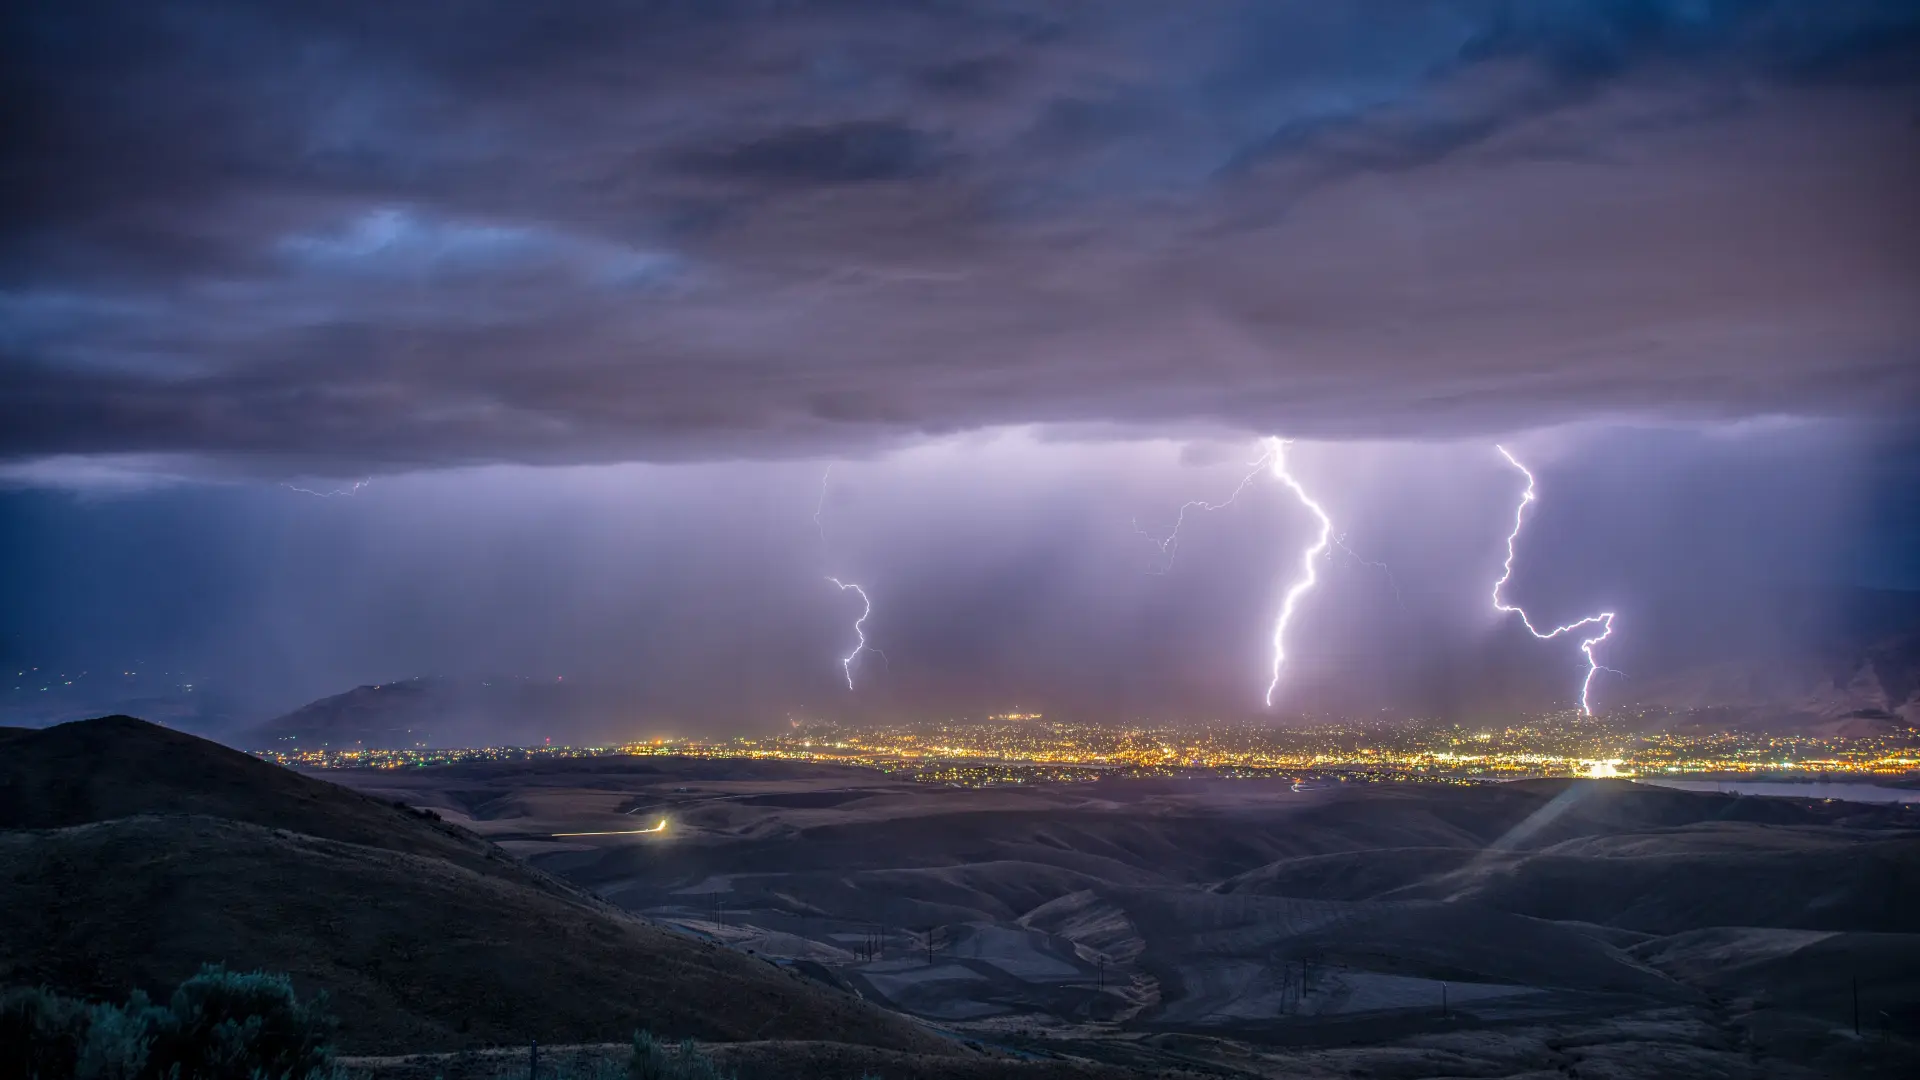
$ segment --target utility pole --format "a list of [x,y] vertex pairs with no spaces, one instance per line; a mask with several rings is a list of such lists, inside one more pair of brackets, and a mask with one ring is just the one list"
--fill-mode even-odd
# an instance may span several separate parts
[[530,1041],[529,1072],[529,1080],[538,1080],[538,1046],[537,1039]]
[[1448,997],[1448,991],[1446,981],[1441,981],[1442,1009],[1442,1016],[1443,1020],[1448,1018],[1449,1014]]
[[1104,991],[1104,955],[1097,956],[1097,987],[1100,991]]

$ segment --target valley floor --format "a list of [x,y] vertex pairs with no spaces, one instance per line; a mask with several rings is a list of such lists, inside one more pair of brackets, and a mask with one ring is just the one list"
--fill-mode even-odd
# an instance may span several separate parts
[[[386,772],[329,771],[327,778],[437,813],[650,920],[899,1010],[1032,1075],[1091,1076],[1162,1070],[1265,1076],[1692,1076],[1909,1075],[1920,1072],[1910,1041],[1920,1022],[1920,838],[1893,808],[1664,790],[1618,782],[1537,781],[1474,788],[1382,785],[1297,792],[1277,781],[1130,781],[960,789],[901,781],[859,768],[709,760],[595,759]],[[792,1043],[716,1047],[748,1077],[785,1075],[777,1061],[814,1052]],[[871,1062],[879,1075],[973,1076],[993,1059],[904,1060]],[[410,1076],[414,1065],[359,1061],[371,1076]],[[490,1057],[432,1067],[482,1076]]]

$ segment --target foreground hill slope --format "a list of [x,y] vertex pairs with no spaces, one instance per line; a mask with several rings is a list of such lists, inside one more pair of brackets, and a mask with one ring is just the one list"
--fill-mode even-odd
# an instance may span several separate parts
[[903,1021],[769,965],[644,923],[438,860],[212,818],[140,816],[50,831],[0,833],[0,893],[11,916],[0,922],[0,983],[45,983],[70,992],[116,997],[132,985],[158,991],[209,961],[287,971],[304,991],[325,990],[343,1021],[345,1048],[365,1052],[610,1037],[639,1028],[716,1039],[834,1035],[850,1041],[924,1050],[935,1040]]
[[25,732],[6,740],[0,759],[0,829],[51,829],[144,814],[199,814],[302,833],[307,835],[443,859],[476,871],[515,878],[534,887],[577,894],[580,890],[525,865],[467,830],[184,733],[131,717],[111,716]]
[[125,718],[109,718],[8,738],[0,774],[0,929],[0,985],[42,983],[67,993],[115,998],[135,987],[158,993],[207,961],[288,971],[302,992],[326,991],[344,1022],[340,1043],[351,1053],[422,1051],[515,1042],[618,1039],[642,1025],[663,1034],[722,1039],[832,1036],[851,1042],[921,1053],[951,1053],[955,1045],[902,1018],[754,959],[663,930],[532,869],[463,831],[193,738]]
[[6,740],[7,754],[0,758],[0,828],[55,828],[141,814],[205,814],[375,846],[425,845],[442,854],[464,845],[447,845],[454,832],[421,828],[415,818],[385,803],[179,731],[127,716],[111,716],[18,732]]

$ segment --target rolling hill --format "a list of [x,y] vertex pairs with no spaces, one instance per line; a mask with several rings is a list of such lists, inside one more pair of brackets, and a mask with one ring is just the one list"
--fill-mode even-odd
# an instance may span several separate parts
[[0,985],[43,983],[63,992],[114,998],[135,987],[158,993],[207,961],[288,971],[302,993],[325,991],[344,1021],[342,1048],[355,1052],[424,1051],[517,1042],[621,1039],[639,1025],[666,1034],[722,1039],[820,1037],[909,1052],[955,1053],[957,1045],[893,1014],[759,960],[662,929],[530,867],[457,827],[132,718],[114,717],[10,736],[0,766],[0,940]]

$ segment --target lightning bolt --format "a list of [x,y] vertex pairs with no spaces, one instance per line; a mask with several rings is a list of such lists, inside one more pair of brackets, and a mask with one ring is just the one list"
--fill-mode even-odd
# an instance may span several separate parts
[[822,518],[825,502],[827,498],[832,466],[831,462],[826,467],[821,480],[819,493],[812,519],[821,542],[823,553],[826,549],[827,541]]
[[1287,469],[1284,452],[1287,443],[1277,438],[1269,438],[1267,456],[1274,476],[1291,489],[1300,502],[1318,519],[1320,526],[1316,542],[1302,554],[1302,576],[1286,591],[1273,633],[1272,678],[1266,693],[1266,703],[1270,708],[1279,685],[1286,657],[1285,636],[1299,601],[1317,582],[1317,560],[1331,549],[1333,524],[1329,516]]
[[1189,510],[1197,509],[1210,512],[1232,505],[1240,495],[1260,474],[1269,464],[1275,452],[1271,445],[1265,452],[1249,465],[1250,470],[1226,499],[1216,503],[1202,500],[1192,500],[1180,506],[1172,530],[1163,538],[1157,538],[1140,527],[1137,518],[1133,523],[1134,530],[1156,546],[1164,560],[1161,568],[1150,573],[1164,574],[1171,570],[1177,550],[1179,534]]
[[1597,635],[1582,640],[1580,648],[1590,665],[1582,683],[1580,699],[1583,713],[1591,717],[1590,690],[1594,675],[1603,668],[1594,657],[1593,648],[1611,636],[1615,612],[1600,612],[1545,632],[1536,627],[1522,608],[1504,603],[1501,598],[1501,589],[1512,577],[1516,542],[1523,525],[1526,507],[1536,500],[1534,475],[1502,446],[1496,445],[1496,449],[1516,469],[1526,477],[1527,485],[1515,513],[1514,525],[1506,540],[1506,559],[1503,565],[1503,574],[1492,586],[1491,597],[1494,609],[1503,614],[1518,614],[1525,628],[1538,639],[1550,640],[1587,626],[1598,625],[1601,629]]
[[1331,543],[1360,565],[1378,569],[1384,575],[1396,597],[1396,602],[1403,613],[1407,611],[1403,596],[1395,578],[1389,566],[1383,562],[1368,560],[1362,557],[1346,543],[1346,533],[1332,537]]
[[372,482],[373,478],[370,477],[357,481],[348,488],[337,488],[324,491],[306,488],[289,483],[284,483],[280,485],[293,491],[323,498],[330,498],[354,495],[367,486]]
[[852,626],[859,640],[854,650],[842,659],[843,668],[849,690],[855,688],[850,664],[864,651],[871,651],[881,655],[885,660],[885,654],[869,646],[862,626],[871,614],[872,605],[869,596],[859,584],[842,581],[836,577],[830,576],[826,579],[844,591],[850,590],[858,594],[863,603],[863,612]]
[[[872,613],[872,601],[862,586],[856,583],[843,581],[834,576],[827,576],[827,580],[844,592],[850,590],[858,594],[863,604],[863,611],[853,625],[857,640],[856,648],[841,660],[849,691],[855,688],[851,665],[863,652],[872,651],[886,661],[886,653],[869,645],[864,630],[864,624]],[[813,518],[820,540],[823,557],[827,555],[829,547],[823,521],[823,516],[833,465],[829,464],[823,473]]]

